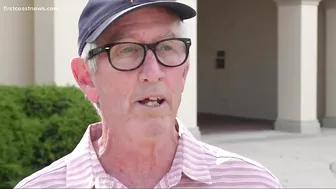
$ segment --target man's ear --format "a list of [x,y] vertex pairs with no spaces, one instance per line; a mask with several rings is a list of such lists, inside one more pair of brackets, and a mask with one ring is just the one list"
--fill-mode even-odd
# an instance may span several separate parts
[[187,64],[186,62],[185,68],[184,68],[182,77],[183,87],[182,92],[184,89],[186,81],[190,66],[189,61]]
[[92,103],[96,103],[98,100],[98,92],[96,87],[92,79],[92,76],[90,71],[88,65],[85,60],[79,57],[78,57],[71,59],[71,67],[73,75],[77,83],[83,92],[86,96]]

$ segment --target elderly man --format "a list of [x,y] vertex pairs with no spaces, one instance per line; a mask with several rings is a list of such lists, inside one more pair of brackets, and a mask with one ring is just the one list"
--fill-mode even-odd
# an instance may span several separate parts
[[192,41],[184,35],[182,28],[184,20],[196,16],[195,10],[184,4],[169,0],[89,0],[81,15],[79,22],[79,57],[73,59],[71,63],[73,74],[80,88],[87,97],[96,107],[101,117],[101,122],[90,125],[79,144],[73,152],[21,181],[15,188],[171,188],[180,187],[203,188],[215,187],[220,188],[281,188],[278,180],[263,166],[251,160],[204,143],[194,138],[176,117],[184,88],[189,67],[188,56]]

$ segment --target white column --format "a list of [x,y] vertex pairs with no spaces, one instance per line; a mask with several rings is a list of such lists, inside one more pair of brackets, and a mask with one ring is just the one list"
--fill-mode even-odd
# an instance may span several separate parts
[[[181,120],[191,133],[195,135],[196,138],[200,138],[200,133],[199,128],[197,125],[197,15],[196,17],[185,21],[185,28],[186,36],[192,38],[192,45],[190,51],[190,69],[187,78],[186,84],[178,114],[178,118]],[[187,4],[197,10],[197,0],[177,0],[180,2]]]
[[34,18],[34,12],[25,8],[33,6],[33,0],[0,0],[0,40],[1,38],[0,47],[0,84],[7,85],[31,85],[34,81],[34,55],[32,47],[34,43],[33,36],[34,26],[33,28]]
[[325,0],[326,20],[326,75],[326,108],[325,117],[323,121],[323,127],[331,127],[336,128],[336,51],[336,1],[334,0]]
[[276,0],[278,7],[278,117],[275,123],[275,129],[288,132],[297,132],[307,134],[316,133],[320,131],[320,125],[317,119],[317,55],[318,7],[320,0]]
[[[34,13],[34,41],[35,39],[34,46],[34,58],[35,56],[34,65],[34,78],[35,84],[39,85],[46,84],[55,84],[54,61],[54,53],[55,49],[54,40],[54,11],[38,11]],[[34,0],[34,7],[53,7],[53,0]]]
[[73,77],[70,66],[70,60],[77,55],[78,20],[82,10],[87,2],[87,0],[78,0],[74,1],[60,0],[34,0],[34,6],[37,7],[52,8],[55,10],[49,11],[36,11],[35,14],[35,84],[45,84],[68,85],[77,85]]

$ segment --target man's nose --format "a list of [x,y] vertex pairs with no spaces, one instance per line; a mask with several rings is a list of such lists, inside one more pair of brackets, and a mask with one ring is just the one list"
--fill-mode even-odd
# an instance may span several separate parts
[[162,70],[162,66],[158,63],[156,58],[154,54],[151,50],[148,50],[146,55],[144,63],[140,68],[140,70],[139,79],[144,82],[157,82],[163,79],[165,75],[164,71]]

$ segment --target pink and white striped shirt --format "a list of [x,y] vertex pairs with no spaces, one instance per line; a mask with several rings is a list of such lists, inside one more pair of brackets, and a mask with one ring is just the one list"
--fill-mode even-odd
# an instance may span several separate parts
[[[216,147],[202,142],[194,138],[178,119],[177,120],[179,127],[179,142],[174,160],[171,169],[154,188],[282,188],[277,178],[264,167],[258,163],[233,153],[228,152]],[[101,126],[100,122],[89,126],[82,139],[73,152],[54,162],[50,165],[39,171],[27,177],[18,183],[14,188],[126,188],[121,182],[106,173],[101,165],[93,148],[92,141],[100,137],[98,135]]]

